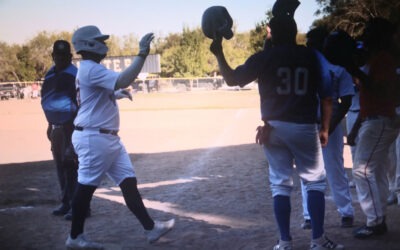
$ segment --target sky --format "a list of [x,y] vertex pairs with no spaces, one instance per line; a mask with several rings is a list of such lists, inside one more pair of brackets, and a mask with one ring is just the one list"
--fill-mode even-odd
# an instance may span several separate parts
[[[42,31],[50,32],[73,31],[82,26],[89,25],[96,25],[102,33],[122,37],[133,34],[139,38],[151,31],[157,36],[165,37],[171,33],[179,33],[185,28],[196,28],[201,26],[201,18],[203,13],[208,7],[218,5],[226,7],[235,23],[238,32],[248,31],[254,28],[256,24],[264,19],[266,11],[271,9],[275,0],[142,0],[0,0],[0,41],[10,44],[24,44]],[[296,12],[295,17],[300,32],[307,32],[313,21],[317,18],[314,14],[318,6],[315,0],[302,0]]]

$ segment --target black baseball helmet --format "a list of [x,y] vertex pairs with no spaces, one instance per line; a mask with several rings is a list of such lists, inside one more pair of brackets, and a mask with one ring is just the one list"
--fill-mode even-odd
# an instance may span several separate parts
[[202,17],[202,29],[205,36],[211,39],[215,39],[219,36],[229,40],[233,37],[233,33],[231,29],[233,25],[233,21],[230,15],[225,7],[221,6],[212,6],[205,10]]

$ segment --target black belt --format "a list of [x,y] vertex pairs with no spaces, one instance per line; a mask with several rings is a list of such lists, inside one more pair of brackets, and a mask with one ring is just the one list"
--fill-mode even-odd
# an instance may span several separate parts
[[360,112],[359,108],[358,110],[350,110],[348,111],[355,112]]
[[[99,133],[106,134],[108,134],[118,136],[118,130],[112,130],[104,129],[100,128],[99,130],[98,128]],[[78,126],[75,126],[75,130],[80,131],[88,130],[92,130],[92,129],[86,129],[82,127]],[[97,130],[98,129],[94,129],[93,130]]]
[[51,124],[53,125],[51,125],[53,130],[54,129],[64,128],[64,125]]

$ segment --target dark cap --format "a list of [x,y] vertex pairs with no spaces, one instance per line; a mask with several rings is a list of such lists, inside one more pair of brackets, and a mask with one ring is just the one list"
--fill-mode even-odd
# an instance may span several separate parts
[[56,54],[70,54],[71,52],[71,50],[69,42],[64,40],[58,40],[54,42],[53,47],[53,53]]

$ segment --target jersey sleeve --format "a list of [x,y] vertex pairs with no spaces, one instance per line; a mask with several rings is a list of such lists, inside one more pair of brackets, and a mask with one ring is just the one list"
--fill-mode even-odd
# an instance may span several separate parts
[[343,68],[341,68],[341,73],[339,77],[339,97],[351,95],[351,96],[355,95],[355,93],[353,81],[352,76]]
[[262,64],[263,57],[261,53],[256,53],[248,58],[245,63],[237,67],[234,71],[234,77],[239,86],[242,87],[256,80],[259,74],[259,69]]
[[328,65],[329,63],[325,57],[319,52],[315,50],[316,60],[318,70],[320,74],[319,84],[318,89],[318,94],[321,99],[332,96],[332,85],[331,78]]
[[113,90],[115,89],[115,85],[119,75],[117,72],[110,70],[99,64],[100,67],[95,67],[91,70],[90,75],[90,82],[92,86]]

